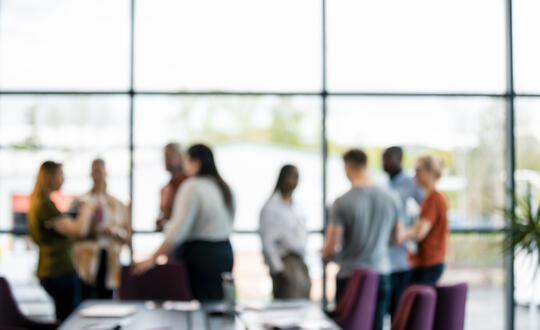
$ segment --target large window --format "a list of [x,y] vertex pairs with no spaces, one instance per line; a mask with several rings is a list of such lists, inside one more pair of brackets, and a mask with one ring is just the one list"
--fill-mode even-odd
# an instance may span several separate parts
[[504,220],[501,210],[504,202],[504,109],[502,100],[495,98],[385,98],[333,97],[329,99],[328,124],[328,138],[330,155],[328,161],[328,196],[331,201],[349,187],[342,168],[341,153],[349,147],[362,147],[369,154],[372,173],[382,185],[388,178],[382,170],[381,154],[384,148],[393,145],[401,145],[405,153],[404,166],[412,175],[415,158],[424,153],[433,153],[442,157],[445,163],[445,171],[438,187],[447,194],[450,208],[449,213],[450,225],[453,229],[502,227]]
[[[513,0],[513,25],[509,24],[508,0],[407,1],[301,0],[290,1],[210,0],[95,0],[91,1],[2,0],[0,6],[0,273],[6,273],[6,264],[18,265],[11,274],[29,273],[35,267],[36,251],[30,240],[11,236],[24,222],[24,199],[31,191],[39,164],[49,158],[65,164],[66,182],[62,194],[67,199],[90,188],[89,168],[91,160],[101,156],[107,163],[110,192],[132,206],[133,258],[141,258],[159,245],[162,234],[153,232],[158,211],[159,189],[169,180],[163,164],[163,146],[172,140],[185,146],[200,141],[213,146],[220,170],[236,195],[237,215],[232,240],[236,258],[236,273],[240,299],[270,298],[271,285],[257,233],[260,209],[273,190],[280,166],[293,163],[301,170],[296,198],[306,211],[310,233],[307,260],[313,282],[312,299],[333,298],[335,267],[324,268],[319,259],[326,209],[349,185],[343,173],[341,155],[348,147],[362,147],[369,153],[371,173],[381,185],[387,179],[381,168],[381,151],[392,144],[405,147],[405,169],[411,173],[415,156],[428,152],[442,156],[447,165],[440,187],[449,198],[452,234],[445,280],[467,278],[474,290],[470,315],[482,315],[484,301],[497,302],[488,329],[502,329],[504,269],[500,229],[504,226],[505,184],[512,176],[507,165],[515,150],[517,187],[529,184],[540,195],[540,137],[536,131],[540,124],[540,48],[538,38],[540,7],[537,0]],[[34,277],[10,275],[20,285],[16,297],[33,302],[29,288],[38,286]],[[514,44],[505,44],[505,36],[514,27]],[[507,124],[515,113],[515,141]],[[515,71],[506,59],[513,49]],[[478,318],[471,317],[469,327],[479,328]],[[34,313],[49,314],[50,306]],[[36,301],[47,300],[42,290]]]
[[328,1],[328,88],[334,92],[342,91],[353,92],[363,91],[464,92],[504,92],[504,1],[482,0],[432,1],[428,0],[390,1],[369,0],[365,1],[343,0],[339,1]]

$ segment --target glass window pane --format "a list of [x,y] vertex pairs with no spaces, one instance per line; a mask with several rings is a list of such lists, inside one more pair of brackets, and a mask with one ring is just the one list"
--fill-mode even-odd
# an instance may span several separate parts
[[33,0],[3,0],[0,6],[0,88],[5,89],[28,90],[43,89],[47,90],[114,89],[127,89],[129,81],[129,18],[130,12],[128,0],[85,0],[76,2],[65,0],[55,1]]
[[[540,99],[536,98],[518,98],[516,101],[516,130],[515,128],[516,142],[517,170],[515,174],[516,184],[519,196],[524,196],[529,188],[532,195],[532,202],[537,208],[540,201],[540,133],[537,128],[540,127]],[[537,302],[540,295],[540,276],[535,276],[535,257],[522,252],[517,254],[514,265],[515,267],[515,290],[514,295],[517,305],[516,309],[517,323],[525,328],[529,323],[530,318],[529,307],[534,298]],[[536,316],[536,320],[540,320],[540,310]]]
[[141,0],[137,2],[136,79],[136,87],[141,89],[190,90],[296,90],[301,91],[321,89],[321,1],[306,0],[288,1],[284,0],[268,1],[235,0],[229,1],[210,0],[190,1],[163,0]]
[[72,149],[86,149],[90,148],[98,150],[115,147],[126,147],[129,142],[129,109],[128,98],[123,96],[4,96],[0,100],[0,145],[20,149],[31,149],[49,147]]
[[124,202],[129,202],[129,153],[128,134],[129,117],[127,97],[77,97],[3,96],[0,100],[0,229],[20,228],[19,224],[24,226],[27,207],[25,202],[33,187],[36,174],[41,163],[46,160],[55,160],[63,163],[66,178],[61,192],[67,197],[82,194],[91,188],[90,171],[91,161],[99,156],[106,161],[108,176],[108,191]]
[[260,209],[273,190],[280,167],[287,163],[297,164],[300,172],[300,183],[295,196],[306,211],[309,228],[322,228],[322,195],[321,123],[319,98],[313,97],[143,97],[136,98],[135,138],[136,144],[134,207],[134,227],[138,229],[153,229],[158,214],[159,189],[169,180],[163,164],[162,148],[167,142],[176,141],[187,147],[192,142],[206,142],[214,148],[218,167],[224,178],[232,187],[236,197],[237,209],[235,223],[236,229],[257,229]]
[[445,161],[445,173],[438,186],[447,194],[450,204],[450,224],[452,228],[494,226],[501,226],[503,222],[501,209],[504,198],[504,104],[501,99],[487,98],[462,99],[448,98],[368,98],[334,97],[329,100],[328,135],[330,146],[327,182],[330,202],[348,189],[349,185],[345,177],[341,157],[342,152],[351,147],[360,147],[366,150],[370,159],[370,168],[377,181],[382,183],[387,180],[386,175],[381,168],[381,154],[384,148],[394,145],[403,146],[405,154],[404,165],[407,171],[412,172],[413,162],[418,155],[428,152],[440,155]]
[[401,1],[366,1],[342,0],[340,1],[328,1],[328,77],[329,89],[333,91],[432,91],[503,92],[505,80],[504,17],[504,1],[482,0],[435,1],[427,0]]
[[540,93],[540,59],[540,44],[538,41],[538,31],[540,31],[540,22],[537,17],[540,17],[540,2],[536,0],[515,0],[513,3],[513,12],[514,20],[513,24],[514,32],[514,55],[515,71],[514,75],[515,81],[515,87],[518,92],[525,93]]

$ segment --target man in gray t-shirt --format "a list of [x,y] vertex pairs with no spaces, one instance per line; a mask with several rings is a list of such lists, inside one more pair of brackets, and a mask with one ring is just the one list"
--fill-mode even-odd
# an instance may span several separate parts
[[353,186],[347,193],[337,199],[333,205],[330,217],[330,222],[326,230],[325,241],[322,256],[324,263],[334,259],[340,267],[336,282],[336,302],[341,297],[346,287],[348,279],[356,268],[371,268],[379,272],[379,284],[376,311],[373,329],[377,330],[382,329],[384,316],[388,309],[391,290],[391,267],[388,250],[392,240],[398,244],[404,227],[400,219],[401,213],[401,202],[396,194],[390,191],[376,186],[371,180],[367,172],[367,157],[365,153],[357,148],[345,153],[344,157],[346,175]]

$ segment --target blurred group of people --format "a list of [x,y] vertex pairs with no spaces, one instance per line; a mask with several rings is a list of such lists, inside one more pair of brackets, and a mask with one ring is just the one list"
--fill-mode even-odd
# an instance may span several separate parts
[[[329,222],[325,229],[325,241],[321,256],[324,263],[335,261],[339,267],[336,283],[336,303],[340,300],[346,289],[349,278],[357,268],[370,268],[379,272],[379,284],[374,329],[382,329],[384,314],[394,315],[402,294],[408,285],[417,283],[435,284],[443,273],[448,233],[447,206],[446,198],[436,187],[437,181],[441,178],[444,166],[442,159],[432,155],[419,156],[415,163],[415,177],[410,177],[402,167],[403,153],[401,147],[390,147],[384,151],[382,158],[384,171],[388,174],[388,184],[384,186],[377,185],[370,175],[368,169],[368,157],[362,150],[354,149],[348,151],[343,155],[345,173],[352,187],[334,202],[329,214]],[[297,167],[286,165],[281,169],[275,191],[262,209],[260,217],[260,234],[262,239],[264,256],[272,277],[274,299],[310,298],[310,277],[304,260],[307,238],[307,231],[304,213],[292,196],[298,182],[299,175]],[[412,215],[406,206],[415,202],[420,208],[419,216]]]
[[[429,155],[419,157],[415,163],[416,177],[410,177],[402,167],[403,151],[398,147],[390,147],[383,153],[383,169],[390,176],[386,187],[375,184],[368,171],[368,156],[360,149],[351,149],[343,155],[345,173],[351,184],[350,190],[336,200],[331,208],[322,251],[323,263],[336,262],[340,268],[336,282],[336,302],[346,289],[348,279],[356,268],[363,267],[375,269],[380,276],[375,329],[381,329],[384,315],[394,313],[402,292],[410,283],[436,283],[443,272],[448,230],[446,197],[435,188],[443,170],[443,163],[439,158]],[[96,158],[91,165],[92,188],[82,196],[76,198],[67,213],[62,214],[51,200],[50,193],[60,189],[64,181],[62,164],[48,161],[41,165],[32,194],[28,219],[29,232],[39,247],[37,274],[43,287],[54,300],[57,318],[62,321],[71,313],[81,299],[95,298],[110,299],[119,285],[120,271],[120,251],[131,239],[131,228],[128,207],[107,192],[105,161]],[[201,301],[222,300],[222,274],[232,272],[234,259],[230,241],[236,208],[234,193],[218,171],[212,150],[204,144],[192,145],[184,152],[177,143],[170,143],[164,149],[166,170],[171,174],[170,181],[161,189],[160,212],[155,228],[163,233],[163,242],[149,258],[133,264],[132,271],[135,275],[145,273],[156,265],[160,256],[165,255],[182,261],[186,268],[194,297]],[[273,286],[273,296],[277,299],[310,298],[311,281],[305,259],[308,233],[305,212],[293,196],[301,177],[298,168],[288,163],[280,169],[274,190],[261,209],[259,223],[264,259],[269,268]],[[406,209],[411,200],[417,203],[421,210],[418,217],[412,217]]]

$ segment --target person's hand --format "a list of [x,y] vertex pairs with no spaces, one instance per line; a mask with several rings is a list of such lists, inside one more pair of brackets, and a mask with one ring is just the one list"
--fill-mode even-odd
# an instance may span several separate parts
[[133,264],[131,268],[131,273],[134,275],[138,276],[143,274],[147,272],[153,268],[156,264],[154,258],[149,258],[149,259]]
[[83,216],[84,217],[89,217],[94,213],[96,206],[95,204],[89,201],[84,201],[80,206],[79,211],[79,215]]
[[166,219],[161,218],[156,221],[156,231],[161,232],[163,231],[165,224],[167,220],[168,219]]
[[128,234],[126,230],[124,228],[112,226],[106,226],[108,227],[101,228],[97,230],[97,233],[101,235],[108,236],[115,239],[122,241],[126,241],[128,238]]

